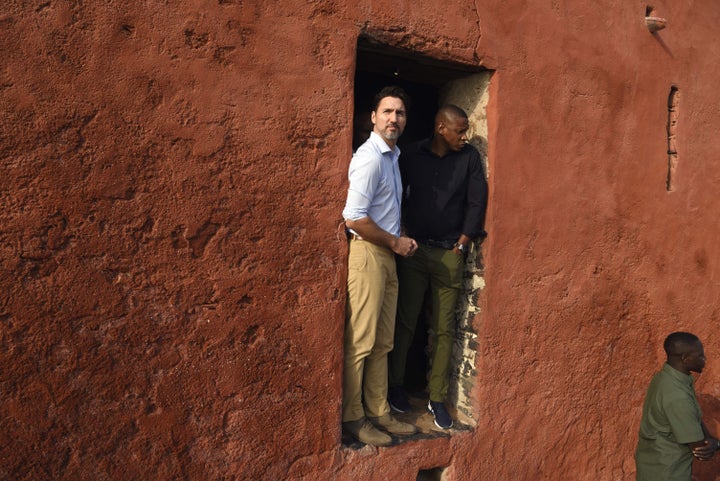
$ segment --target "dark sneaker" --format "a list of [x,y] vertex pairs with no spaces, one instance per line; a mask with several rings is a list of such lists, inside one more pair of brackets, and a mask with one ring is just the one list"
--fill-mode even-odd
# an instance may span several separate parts
[[383,429],[388,432],[395,435],[411,435],[417,433],[417,428],[412,424],[402,422],[396,419],[389,413],[379,417],[369,417],[370,422],[377,427]]
[[445,406],[443,402],[439,402],[429,401],[427,406],[429,411],[433,414],[434,418],[435,425],[442,429],[448,429],[452,427],[453,421]]
[[413,410],[408,400],[407,395],[405,389],[401,386],[398,386],[389,388],[388,395],[388,401],[390,406],[393,411],[400,413],[405,413]]
[[392,444],[392,438],[387,434],[379,430],[366,418],[363,418],[359,420],[343,423],[343,429],[350,434],[356,439],[365,444],[376,446],[386,446]]

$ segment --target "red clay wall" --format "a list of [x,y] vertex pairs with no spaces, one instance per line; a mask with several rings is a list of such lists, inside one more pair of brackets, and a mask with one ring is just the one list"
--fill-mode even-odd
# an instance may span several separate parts
[[[644,26],[645,3],[621,0],[428,2],[382,0],[251,2],[238,0],[161,2],[5,1],[0,16],[0,267],[0,479],[15,480],[415,480],[419,469],[446,465],[448,480],[632,480],[636,433],[646,383],[662,361],[660,342],[671,330],[692,330],[705,340],[709,366],[696,385],[712,431],[720,429],[720,342],[715,335],[718,319],[718,188],[720,40],[717,35],[720,6],[715,0],[652,3],[669,26],[653,37]],[[345,244],[335,233],[344,201],[351,148],[352,97],[356,38],[361,33],[433,56],[495,69],[488,112],[491,200],[484,251],[487,285],[475,323],[480,346],[475,397],[477,430],[447,439],[416,441],[395,448],[350,450],[340,448],[341,346],[344,302]],[[680,88],[676,191],[665,190],[667,98],[672,83]],[[716,480],[718,459],[699,468],[699,480]]]

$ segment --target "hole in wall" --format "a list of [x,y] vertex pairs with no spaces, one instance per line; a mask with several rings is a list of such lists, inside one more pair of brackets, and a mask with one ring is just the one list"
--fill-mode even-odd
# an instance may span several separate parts
[[668,97],[667,141],[668,168],[667,172],[666,189],[669,193],[676,189],[676,175],[678,164],[677,133],[677,127],[679,112],[679,89],[676,85],[672,85]]
[[[366,140],[373,125],[361,125],[369,116],[373,96],[384,86],[397,85],[406,90],[412,102],[405,131],[398,141],[400,149],[412,142],[430,137],[434,128],[434,117],[438,107],[446,102],[456,104],[467,112],[470,122],[470,140],[486,160],[487,146],[487,118],[485,109],[488,101],[488,88],[492,72],[477,66],[448,62],[382,44],[367,35],[358,39],[354,90],[353,149]],[[471,322],[478,313],[477,296],[484,285],[482,261],[479,246],[475,245],[470,250],[465,271],[465,292],[461,294],[457,310],[457,331],[454,345],[449,398],[446,403],[456,420],[456,429],[468,429],[475,424],[470,396],[475,380],[476,334]],[[405,384],[410,394],[414,412],[397,416],[420,427],[419,436],[436,430],[431,416],[427,411],[427,375],[429,338],[425,313],[418,321],[415,338],[408,359]],[[420,473],[430,474],[433,470],[425,470]]]
[[427,469],[419,471],[417,476],[416,481],[444,481],[445,479],[444,472],[445,474],[445,468],[441,467],[437,467],[435,468]]

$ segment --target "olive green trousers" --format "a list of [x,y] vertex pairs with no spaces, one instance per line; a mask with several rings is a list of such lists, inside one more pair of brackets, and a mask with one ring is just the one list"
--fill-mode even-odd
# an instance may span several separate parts
[[[428,326],[432,332],[430,360],[430,372],[428,382],[430,400],[438,402],[446,400],[449,384],[449,370],[455,331],[456,303],[462,287],[464,256],[456,254],[452,251],[420,244],[418,249],[412,257],[398,258],[397,265],[399,286],[398,303],[394,340],[394,347],[389,357],[389,385],[393,387],[403,385],[407,364],[407,355],[413,340],[419,315],[422,309],[426,292],[429,290],[431,305],[431,313]],[[424,370],[427,366],[411,366],[411,368]]]

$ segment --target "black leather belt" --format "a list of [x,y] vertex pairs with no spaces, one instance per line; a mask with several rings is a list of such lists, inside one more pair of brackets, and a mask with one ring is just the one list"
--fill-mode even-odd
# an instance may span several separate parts
[[429,239],[424,239],[414,238],[419,243],[430,247],[441,248],[448,250],[453,249],[455,245],[455,241],[445,241]]

